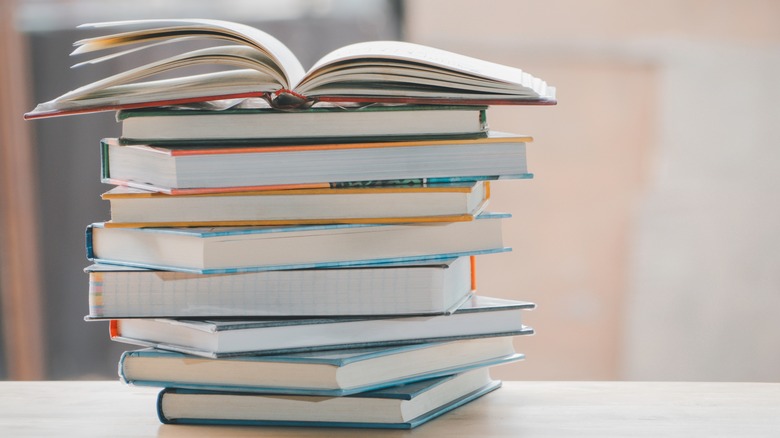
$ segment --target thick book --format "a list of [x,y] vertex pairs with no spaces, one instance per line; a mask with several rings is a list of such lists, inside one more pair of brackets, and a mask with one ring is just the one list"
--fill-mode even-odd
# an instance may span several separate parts
[[[160,43],[203,38],[229,41],[235,45],[204,48],[162,59],[83,86],[48,102],[42,103],[24,116],[28,119],[97,111],[167,105],[235,98],[260,97],[282,108],[305,106],[317,102],[356,102],[506,104],[555,104],[555,88],[522,70],[429,47],[405,42],[379,41],[354,44],[336,50],[322,57],[307,72],[292,52],[276,38],[256,28],[233,22],[199,19],[125,21],[81,25],[88,29],[118,28],[120,33],[77,41],[75,54],[120,48],[115,52],[76,65],[87,65],[110,60]],[[138,82],[152,75],[199,64],[207,64],[240,69]],[[131,43],[136,46],[127,50],[120,50]]]
[[242,355],[268,354],[415,344],[452,340],[532,334],[534,330],[522,324],[521,313],[536,306],[532,303],[479,296],[473,296],[450,315],[419,316],[285,319],[275,318],[243,320],[229,319],[198,320],[172,319],[116,319],[110,321],[110,338],[116,341],[213,358]]
[[311,396],[298,396],[167,388],[161,391],[158,397],[157,408],[160,421],[167,424],[225,425],[246,426],[289,426],[411,429],[469,402],[500,387],[500,381],[492,381],[486,368],[482,368],[460,374],[421,381],[399,386],[341,397]]
[[521,360],[525,356],[515,352],[511,337],[498,337],[391,347],[384,347],[264,356],[248,356],[212,359],[155,349],[144,349],[124,352],[120,359],[119,372],[121,380],[132,385],[231,391],[305,395],[342,396],[459,373],[478,368],[504,364]]
[[461,222],[396,224],[350,224],[191,228],[107,228],[101,223],[91,224],[86,231],[87,257],[93,262],[208,274],[271,270],[336,267],[430,260],[509,251],[504,245],[501,227],[502,220],[511,216],[507,214],[482,212],[472,221]]
[[138,188],[155,187],[170,189],[224,188],[233,187],[253,188],[294,187],[299,185],[348,182],[443,178],[471,178],[482,180],[486,176],[527,178],[526,143],[532,140],[526,136],[493,132],[487,138],[462,140],[424,140],[404,142],[378,142],[284,146],[190,147],[136,145],[121,145],[117,139],[105,139],[101,142],[103,182],[120,185],[134,185]]
[[485,107],[473,106],[415,105],[326,106],[321,105],[313,108],[281,111],[273,108],[245,108],[218,110],[204,110],[181,108],[153,108],[119,111],[116,117],[122,126],[120,144],[182,145],[188,147],[203,145],[293,145],[317,143],[350,143],[376,141],[412,141],[422,139],[440,139],[483,138],[488,134]]
[[473,285],[473,275],[469,256],[445,260],[324,269],[281,270],[208,275],[182,272],[152,270],[114,265],[92,265],[86,269],[89,275],[89,319],[108,318],[151,318],[258,317],[354,316],[413,314],[449,314],[470,296]]
[[111,220],[105,223],[105,227],[177,227],[279,225],[343,223],[392,223],[469,221],[485,207],[489,199],[489,181],[473,181],[448,184],[417,184],[283,190],[242,191],[204,194],[176,195],[118,186],[103,194],[102,198],[110,203]]

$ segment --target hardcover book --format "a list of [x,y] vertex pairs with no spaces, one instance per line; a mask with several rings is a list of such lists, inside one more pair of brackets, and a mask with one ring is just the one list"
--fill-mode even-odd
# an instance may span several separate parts
[[181,145],[190,147],[201,145],[294,145],[314,143],[347,143],[381,141],[412,141],[424,139],[458,139],[483,138],[488,134],[485,107],[474,106],[418,105],[365,105],[335,106],[322,104],[313,108],[280,110],[269,107],[233,108],[221,110],[210,110],[187,108],[151,108],[119,111],[116,118],[122,124],[121,144]]
[[110,202],[111,219],[104,227],[182,227],[280,225],[346,223],[392,223],[469,221],[487,205],[489,198],[489,181],[475,181],[449,184],[406,184],[353,187],[276,190],[173,195],[120,186],[103,194],[101,198]]
[[452,340],[532,334],[533,330],[521,323],[521,313],[534,307],[533,303],[478,296],[473,296],[450,315],[419,316],[287,319],[278,318],[243,320],[230,319],[196,320],[170,319],[117,319],[110,322],[111,339],[121,342],[213,358],[242,355],[269,354],[415,344]]
[[521,360],[523,355],[515,352],[511,337],[497,337],[391,347],[384,347],[264,356],[247,356],[213,359],[154,349],[144,349],[125,352],[120,359],[119,373],[123,382],[135,385],[229,391],[305,395],[344,396],[463,372],[473,369],[503,364]]
[[291,186],[358,181],[393,180],[460,177],[481,179],[486,175],[505,178],[512,176],[527,177],[526,144],[531,137],[492,132],[487,138],[464,140],[425,140],[405,142],[355,143],[288,146],[194,147],[170,147],[142,145],[120,145],[116,138],[101,141],[103,182],[122,185],[134,182],[140,188],[147,186],[175,189],[281,186]]
[[491,380],[487,369],[482,368],[452,376],[441,377],[344,397],[300,396],[208,391],[187,389],[167,388],[159,392],[157,408],[161,422],[168,424],[230,425],[243,426],[295,426],[411,429],[500,387],[500,381]]
[[85,270],[89,273],[89,319],[122,318],[282,317],[435,314],[450,313],[468,298],[473,286],[473,275],[469,256],[447,260],[323,269],[280,270],[207,275],[181,272],[153,270],[115,265],[92,265]]
[[270,270],[335,267],[442,259],[507,251],[502,238],[501,221],[510,215],[495,213],[481,213],[473,221],[461,222],[404,224],[344,224],[322,225],[197,228],[106,228],[100,223],[89,225],[86,233],[87,257],[94,262],[207,274]]
[[[200,38],[227,40],[235,45],[206,48],[184,53],[131,69],[71,91],[51,101],[43,103],[24,116],[28,119],[87,112],[165,105],[233,98],[261,97],[278,107],[297,107],[319,102],[463,103],[474,104],[555,104],[555,89],[542,80],[518,69],[412,43],[383,41],[359,43],[338,49],[323,57],[307,72],[290,50],[273,36],[249,26],[225,21],[197,19],[140,20],[81,25],[88,29],[117,28],[123,33],[96,37],[76,42],[77,47],[73,55],[137,44],[134,48],[96,58],[78,65],[93,64],[113,59],[161,42]],[[152,75],[203,63],[240,69],[204,74],[138,82]]]

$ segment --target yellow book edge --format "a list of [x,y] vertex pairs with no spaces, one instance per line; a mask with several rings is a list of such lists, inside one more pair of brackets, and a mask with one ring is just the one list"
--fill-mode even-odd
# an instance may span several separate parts
[[[490,183],[486,180],[482,201],[476,209],[470,213],[451,215],[421,216],[390,217],[352,218],[314,218],[254,220],[218,221],[181,221],[159,222],[120,222],[108,221],[104,222],[104,227],[109,228],[186,227],[251,226],[307,225],[322,224],[390,224],[413,223],[462,222],[474,220],[475,215],[484,210],[490,199]],[[164,194],[156,193],[140,193],[138,197],[172,196]],[[301,192],[317,192],[321,190],[330,191],[343,189],[302,189]],[[247,193],[224,193],[219,196],[228,196],[241,195]],[[136,194],[121,194],[116,197],[136,197]],[[373,189],[360,188],[355,190],[373,192]],[[204,195],[185,195],[189,196],[206,196]],[[258,192],[263,195],[269,192]]]

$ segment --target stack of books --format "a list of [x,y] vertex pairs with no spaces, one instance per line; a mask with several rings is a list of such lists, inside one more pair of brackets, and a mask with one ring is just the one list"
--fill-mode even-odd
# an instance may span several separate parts
[[[489,131],[486,122],[487,104],[555,104],[553,87],[519,70],[407,43],[366,43],[335,50],[306,73],[284,45],[261,31],[238,24],[209,20],[147,20],[140,22],[102,23],[92,27],[133,26],[131,31],[77,42],[79,53],[136,43],[159,44],[159,40],[210,36],[240,43],[232,46],[203,49],[143,66],[86,86],[38,106],[28,119],[117,109],[122,137],[101,141],[102,181],[117,186],[102,196],[111,203],[111,220],[87,227],[87,240],[90,320],[110,320],[110,338],[146,348],[124,352],[119,363],[120,378],[127,383],[160,387],[158,415],[164,423],[400,428],[412,428],[500,387],[487,368],[523,359],[513,345],[514,337],[533,333],[520,317],[533,303],[492,298],[475,293],[475,256],[508,251],[502,239],[501,224],[510,215],[486,211],[491,180],[529,178],[524,149],[530,137]],[[150,74],[203,62],[237,65],[244,69],[146,82],[136,81]]]

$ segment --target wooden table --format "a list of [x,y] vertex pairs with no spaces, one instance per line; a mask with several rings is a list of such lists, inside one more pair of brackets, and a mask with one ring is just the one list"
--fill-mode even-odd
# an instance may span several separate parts
[[125,386],[115,381],[73,382],[0,382],[0,437],[34,436],[167,437],[256,436],[263,437],[404,436],[427,437],[593,437],[616,436],[645,437],[780,437],[780,383],[663,383],[641,382],[504,382],[504,387],[412,431],[379,431],[360,429],[262,428],[161,425],[155,413],[156,389]]

